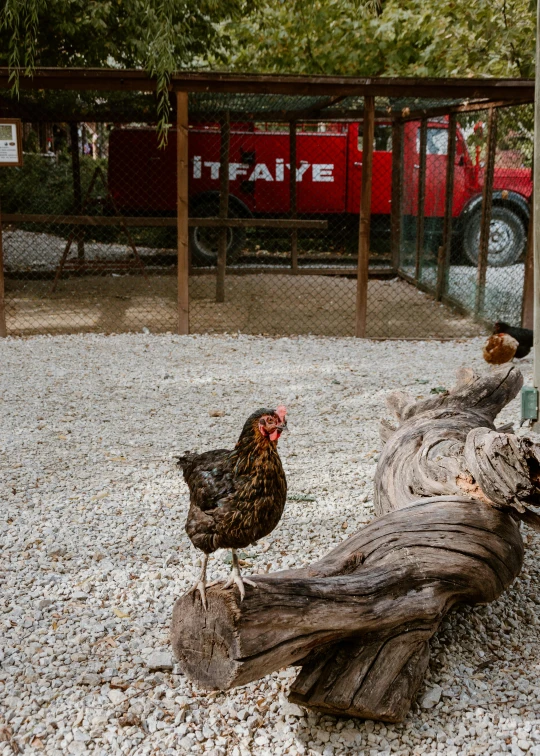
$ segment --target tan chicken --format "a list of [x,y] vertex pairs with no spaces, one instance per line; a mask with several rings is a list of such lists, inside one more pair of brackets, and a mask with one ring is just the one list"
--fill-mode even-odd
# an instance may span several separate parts
[[486,361],[491,364],[498,365],[511,361],[515,356],[519,345],[518,341],[507,333],[496,333],[489,337],[483,349],[483,356]]

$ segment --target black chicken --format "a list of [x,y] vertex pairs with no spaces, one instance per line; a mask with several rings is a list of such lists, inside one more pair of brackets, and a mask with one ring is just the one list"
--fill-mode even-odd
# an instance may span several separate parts
[[[276,410],[260,408],[247,419],[235,448],[231,451],[220,449],[199,454],[187,452],[177,460],[190,491],[190,506],[185,529],[194,546],[203,552],[203,563],[200,577],[193,590],[199,591],[203,605],[206,609],[206,571],[209,554],[220,548],[232,548],[232,570],[224,588],[236,584],[243,600],[245,591],[235,550],[253,544],[273,530],[280,520],[285,507],[287,488],[286,480],[277,448],[277,442],[286,425],[286,408],[280,405]],[[245,584],[256,585],[244,577]]]
[[533,345],[533,330],[519,327],[513,327],[502,321],[497,321],[494,325],[493,334],[505,333],[511,336],[518,341],[519,346],[518,346],[515,354],[515,358],[520,359],[528,355]]

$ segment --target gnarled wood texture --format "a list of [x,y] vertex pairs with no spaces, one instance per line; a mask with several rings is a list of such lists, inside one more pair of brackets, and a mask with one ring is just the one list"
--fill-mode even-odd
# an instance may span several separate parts
[[171,632],[173,650],[184,672],[204,688],[225,689],[246,683],[292,663],[302,668],[291,690],[290,699],[305,706],[335,714],[398,721],[405,716],[423,678],[429,658],[429,640],[448,611],[458,603],[486,603],[494,600],[509,586],[521,569],[524,554],[518,519],[535,520],[524,506],[537,500],[536,471],[540,469],[536,448],[529,442],[494,430],[493,422],[499,410],[518,393],[522,380],[518,369],[505,367],[478,378],[472,371],[460,371],[457,386],[449,393],[416,404],[402,394],[392,394],[389,402],[400,424],[395,430],[385,423],[382,430],[386,441],[376,473],[376,509],[380,517],[343,542],[321,560],[305,568],[252,577],[259,587],[249,588],[242,604],[237,592],[216,586],[208,589],[208,611],[204,611],[198,597],[190,593],[176,601]]

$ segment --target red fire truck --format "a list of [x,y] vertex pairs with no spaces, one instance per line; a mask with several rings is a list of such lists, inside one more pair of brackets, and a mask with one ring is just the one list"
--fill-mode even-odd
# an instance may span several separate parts
[[[297,205],[299,217],[332,219],[358,216],[362,171],[362,125],[358,123],[319,125],[317,131],[299,130],[297,137]],[[287,131],[266,130],[251,124],[234,124],[231,129],[229,175],[229,217],[284,217],[289,211],[289,136]],[[176,206],[176,131],[171,131],[167,148],[159,150],[155,131],[150,128],[113,129],[110,136],[109,155],[109,188],[119,208],[129,214],[174,214]],[[488,263],[497,266],[511,265],[521,259],[525,249],[532,182],[530,170],[522,167],[496,168]],[[454,232],[460,241],[463,255],[476,264],[479,244],[483,169],[471,159],[462,130],[458,128],[453,202]],[[189,180],[190,216],[197,217],[217,215],[219,206],[220,146],[219,126],[215,124],[189,127]],[[427,140],[425,213],[426,245],[435,248],[440,242],[444,205],[448,140],[448,124],[445,118],[428,122]],[[390,225],[392,163],[390,124],[377,124],[375,131],[372,200],[372,228],[381,229]],[[417,211],[420,131],[418,122],[407,122],[404,128],[403,165],[403,204],[404,230],[414,228]],[[190,228],[190,242],[194,261],[204,265],[215,260],[216,251],[202,228]],[[245,229],[236,228],[229,231],[228,259],[233,260],[245,246]]]

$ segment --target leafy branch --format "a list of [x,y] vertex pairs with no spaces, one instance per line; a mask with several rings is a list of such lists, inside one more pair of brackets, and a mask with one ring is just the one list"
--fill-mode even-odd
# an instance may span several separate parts
[[0,22],[0,64],[9,66],[12,94],[19,96],[20,76],[31,76],[37,66],[84,67],[143,67],[156,80],[158,128],[160,145],[166,145],[170,113],[169,97],[171,78],[175,71],[196,65],[211,53],[222,55],[223,39],[219,27],[222,22],[237,20],[253,10],[256,0],[95,0],[89,3],[85,0],[4,0]]

